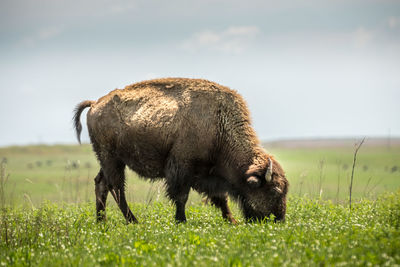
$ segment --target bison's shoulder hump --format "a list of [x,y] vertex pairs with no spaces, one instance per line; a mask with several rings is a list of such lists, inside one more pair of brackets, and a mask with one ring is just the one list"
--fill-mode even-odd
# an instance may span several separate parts
[[214,93],[221,92],[230,94],[234,95],[238,95],[237,92],[227,87],[211,81],[203,79],[181,78],[162,78],[158,79],[148,80],[128,85],[124,89],[128,91],[133,90],[139,90],[145,88],[153,88],[164,91],[173,91],[177,90],[186,91],[201,91]]

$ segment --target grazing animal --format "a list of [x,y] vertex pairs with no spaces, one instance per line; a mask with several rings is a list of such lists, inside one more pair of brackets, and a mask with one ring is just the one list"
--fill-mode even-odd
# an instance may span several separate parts
[[80,115],[85,108],[90,107],[87,116],[87,124],[91,142],[101,167],[95,179],[96,208],[98,221],[105,219],[105,208],[108,191],[113,196],[123,214],[128,222],[138,222],[126,202],[124,186],[125,182],[124,172],[126,165],[141,176],[152,180],[165,178],[167,196],[173,201],[176,207],[175,219],[179,222],[186,221],[185,206],[191,188],[207,196],[215,206],[222,210],[222,216],[232,223],[236,223],[228,206],[227,198],[228,194],[239,203],[246,220],[261,220],[273,214],[276,220],[284,220],[286,209],[286,196],[288,189],[288,183],[283,170],[275,158],[264,151],[251,125],[247,106],[241,96],[236,92],[226,87],[210,81],[199,79],[171,78],[145,81],[114,90],[97,101],[84,101],[77,105],[74,116],[74,123],[79,143],[81,130]]

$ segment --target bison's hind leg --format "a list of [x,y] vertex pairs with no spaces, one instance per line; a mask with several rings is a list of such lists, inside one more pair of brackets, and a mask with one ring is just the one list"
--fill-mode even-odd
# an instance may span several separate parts
[[104,173],[105,179],[108,186],[108,189],[118,205],[125,218],[128,223],[136,223],[137,220],[131,211],[127,203],[125,195],[125,164],[121,161],[113,159],[114,160],[109,160],[105,161],[101,160],[100,164]]
[[234,218],[228,205],[228,199],[227,194],[222,195],[224,196],[212,196],[210,197],[211,201],[211,203],[221,210],[222,214],[222,217],[233,224],[237,224],[236,220]]
[[105,213],[106,203],[108,192],[109,191],[106,183],[102,169],[101,168],[98,174],[94,180],[95,181],[95,185],[96,205],[96,213],[97,221],[102,221],[106,218]]

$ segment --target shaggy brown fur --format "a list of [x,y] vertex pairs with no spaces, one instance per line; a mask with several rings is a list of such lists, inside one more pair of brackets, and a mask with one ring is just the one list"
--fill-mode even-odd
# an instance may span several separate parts
[[[84,108],[90,107],[87,116],[87,124],[92,145],[100,163],[101,168],[95,180],[97,215],[99,220],[104,219],[105,204],[108,192],[112,194],[128,222],[136,221],[126,202],[124,188],[125,181],[124,170],[126,165],[141,176],[151,179],[165,178],[167,194],[176,206],[176,221],[185,221],[185,205],[191,188],[208,196],[213,204],[221,209],[223,217],[235,224],[235,221],[227,204],[227,194],[240,202],[245,217],[249,220],[264,218],[272,213],[279,220],[283,220],[285,215],[288,184],[283,170],[277,161],[263,150],[251,125],[247,107],[241,96],[233,90],[210,81],[198,79],[167,78],[141,82],[127,86],[123,89],[117,89],[96,101],[85,101],[76,106],[74,119],[78,140],[81,132],[80,115]],[[269,157],[272,163],[272,180],[265,179]]]

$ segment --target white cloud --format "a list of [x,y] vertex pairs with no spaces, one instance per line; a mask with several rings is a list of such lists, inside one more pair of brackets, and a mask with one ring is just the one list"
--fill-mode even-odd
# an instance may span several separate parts
[[394,29],[398,27],[400,27],[400,17],[396,17],[392,16],[393,17],[389,17],[387,21],[389,28]]
[[220,32],[212,31],[208,30],[200,32],[194,34],[188,39],[183,42],[182,47],[186,50],[192,51],[205,50],[209,50],[218,51],[226,53],[237,54],[242,52],[260,32],[259,28],[255,26],[234,26]]
[[375,34],[372,30],[368,30],[362,27],[360,27],[354,32],[353,36],[354,42],[356,47],[363,47],[369,43],[374,39],[375,35]]

